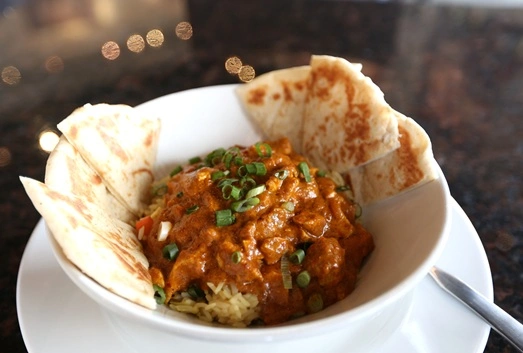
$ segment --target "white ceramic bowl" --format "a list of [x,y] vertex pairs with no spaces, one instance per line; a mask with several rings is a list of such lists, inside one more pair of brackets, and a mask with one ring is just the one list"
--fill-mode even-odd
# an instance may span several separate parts
[[[443,250],[450,228],[449,190],[445,178],[438,166],[439,178],[421,187],[364,209],[364,226],[373,233],[376,247],[361,271],[356,290],[345,299],[317,313],[274,327],[238,329],[208,324],[189,316],[162,307],[153,312],[113,294],[86,276],[67,260],[59,247],[50,236],[55,254],[62,268],[78,287],[107,310],[111,319],[122,332],[135,332],[126,337],[135,346],[153,339],[155,334],[172,336],[174,346],[165,351],[184,346],[198,352],[210,351],[227,353],[252,351],[254,342],[263,351],[282,352],[291,349],[303,352],[331,351],[333,347],[349,347],[354,351],[365,351],[379,344],[395,330],[408,310],[409,294],[428,272]],[[190,90],[162,97],[143,104],[137,108],[162,117],[162,125],[156,175],[161,176],[173,166],[197,155],[203,155],[218,147],[228,147],[234,144],[247,145],[259,141],[262,137],[257,129],[245,116],[234,94],[235,84]],[[135,333],[143,332],[143,338]]]

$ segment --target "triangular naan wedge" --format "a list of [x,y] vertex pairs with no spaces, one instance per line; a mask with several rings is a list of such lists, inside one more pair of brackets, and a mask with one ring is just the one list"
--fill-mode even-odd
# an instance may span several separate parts
[[105,184],[115,197],[128,207],[134,214],[139,215],[146,206],[149,200],[149,187],[153,179],[152,169],[155,161],[160,125],[159,119],[141,116],[131,107],[124,105],[113,105],[103,104],[93,105],[88,104],[77,109],[68,117],[58,124],[58,129],[66,136],[68,140],[103,180]]
[[300,151],[302,142],[302,118],[304,114],[304,104],[307,93],[307,82],[310,70],[310,66],[302,66],[278,70],[261,75],[249,83],[238,87],[237,94],[244,108],[252,119],[261,129],[264,134],[272,139],[288,137],[296,151]]
[[63,250],[67,258],[85,273],[106,288],[119,295],[145,307],[153,309],[157,308],[151,279],[148,269],[148,262],[135,235],[131,226],[109,217],[87,200],[53,191],[44,184],[30,178],[20,177],[26,191],[36,208],[44,218],[54,237]]
[[421,126],[411,119],[398,112],[393,111],[398,123],[401,147],[391,153],[379,159],[365,165],[352,169],[347,173],[350,177],[350,181],[356,202],[364,205],[399,194],[425,183],[438,177],[436,166],[429,137]]
[[399,147],[397,120],[394,116],[391,108],[384,99],[382,91],[367,77],[361,73],[361,66],[354,65],[342,58],[327,56],[312,56],[308,95],[306,99],[305,114],[303,122],[303,146],[302,151],[310,160],[313,164],[319,167],[343,173],[357,166],[365,164],[380,158]]
[[111,217],[122,221],[128,223],[136,218],[125,206],[112,195],[106,187],[101,178],[84,160],[78,151],[72,146],[64,135],[62,135],[59,142],[49,156],[46,167],[45,178],[45,184],[51,189],[64,194],[73,194],[80,198],[85,199],[99,207],[105,213]]

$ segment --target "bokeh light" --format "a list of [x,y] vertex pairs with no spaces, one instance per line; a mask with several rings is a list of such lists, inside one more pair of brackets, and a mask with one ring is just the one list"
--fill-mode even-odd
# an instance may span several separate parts
[[232,75],[237,75],[239,72],[243,64],[241,60],[241,59],[236,56],[232,56],[227,59],[225,63],[225,67],[228,73]]
[[183,40],[187,40],[191,38],[193,34],[193,28],[191,24],[188,22],[184,21],[179,23],[178,23],[175,30],[177,37]]
[[109,60],[114,60],[118,58],[120,54],[120,48],[118,44],[116,42],[112,41],[107,41],[109,42],[104,43],[101,49],[101,52],[104,57]]
[[255,76],[255,71],[253,67],[249,65],[243,65],[240,69],[238,73],[239,79],[243,82],[249,82],[253,80]]
[[164,36],[161,30],[157,29],[152,29],[154,30],[149,31],[146,36],[147,43],[152,47],[161,47],[164,41]]
[[57,56],[51,56],[46,59],[45,64],[45,69],[50,73],[57,73],[63,71],[64,67],[64,63],[61,57]]
[[143,37],[141,35],[137,34],[133,34],[128,38],[127,43],[127,47],[130,51],[135,53],[139,53],[143,51],[145,47],[145,41]]
[[8,147],[3,146],[1,147],[0,148],[0,167],[4,167],[10,164],[12,159],[12,156],[10,151]]
[[51,130],[46,130],[42,132],[41,132],[38,139],[40,147],[43,151],[49,152],[53,151],[53,150],[59,141],[59,137],[57,133]]
[[2,69],[1,76],[3,82],[10,85],[15,85],[19,83],[22,77],[21,72],[16,67],[12,66],[7,66]]

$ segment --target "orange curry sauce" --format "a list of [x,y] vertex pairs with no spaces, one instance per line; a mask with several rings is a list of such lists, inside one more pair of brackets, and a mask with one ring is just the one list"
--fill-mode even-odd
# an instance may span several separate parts
[[[273,142],[229,149],[224,154],[186,166],[168,181],[164,209],[142,241],[145,254],[149,261],[154,279],[160,277],[168,301],[174,292],[186,291],[191,285],[207,290],[207,282],[235,284],[240,292],[257,294],[261,318],[266,325],[281,323],[299,315],[317,311],[346,297],[354,288],[358,272],[363,260],[374,248],[372,237],[356,220],[357,205],[344,197],[332,179],[319,175],[317,169],[310,167],[308,173],[298,166],[307,167],[305,158],[293,152],[291,145],[286,138]],[[253,197],[258,201],[244,203],[246,210],[231,211],[230,225],[217,225],[216,211],[227,210],[245,200],[248,189],[264,190]],[[174,242],[180,253],[173,261],[163,257],[163,247]],[[171,221],[172,226],[165,241],[158,241],[157,234],[162,221]],[[259,173],[249,173],[244,166],[253,163],[264,164]],[[298,275],[306,270],[309,280],[305,285],[297,285]],[[301,262],[291,255],[299,248],[305,251]],[[230,195],[233,185],[240,189],[240,195]],[[282,256],[289,265],[287,270],[282,270]],[[218,171],[228,171],[220,179]]]

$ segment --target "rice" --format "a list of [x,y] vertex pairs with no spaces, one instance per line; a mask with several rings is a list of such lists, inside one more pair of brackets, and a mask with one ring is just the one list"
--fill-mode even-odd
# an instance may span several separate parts
[[205,301],[197,301],[192,298],[185,292],[170,300],[169,307],[177,311],[195,315],[200,319],[209,322],[218,322],[225,325],[236,327],[245,327],[259,317],[258,298],[253,294],[244,294],[238,291],[237,287],[233,284],[228,285],[223,283],[216,285],[210,283],[206,283],[210,290],[205,290]]

